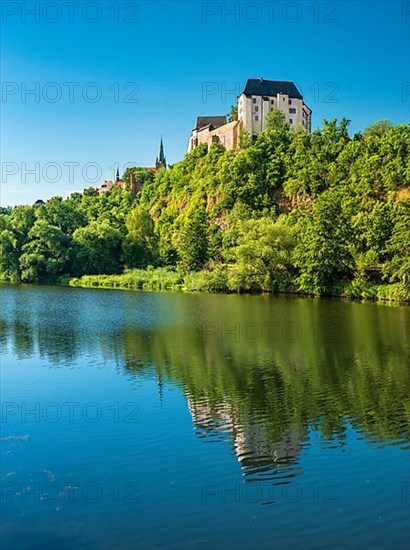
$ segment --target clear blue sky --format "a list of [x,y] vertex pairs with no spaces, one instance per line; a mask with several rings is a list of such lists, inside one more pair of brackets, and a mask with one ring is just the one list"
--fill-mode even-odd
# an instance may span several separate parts
[[[234,93],[223,94],[224,89],[240,92],[247,78],[263,77],[274,80],[293,80],[301,89],[307,103],[313,110],[313,128],[321,125],[323,118],[350,118],[352,133],[379,119],[388,118],[394,123],[408,122],[410,107],[410,72],[409,59],[410,37],[410,2],[393,1],[289,2],[115,1],[85,2],[78,1],[58,2],[61,8],[59,13],[54,2],[26,2],[26,7],[36,10],[36,14],[25,13],[23,3],[2,1],[2,164],[1,205],[13,205],[70,193],[90,185],[97,172],[88,162],[101,166],[99,181],[112,178],[115,162],[122,167],[127,163],[149,166],[154,164],[161,132],[164,137],[165,151],[169,164],[180,160],[186,152],[187,141],[197,115],[226,113],[235,100]],[[36,83],[40,97],[24,93],[26,89],[35,89]],[[93,100],[97,92],[102,98],[94,103],[83,98]],[[37,174],[24,173],[24,162],[27,170],[34,170]]]

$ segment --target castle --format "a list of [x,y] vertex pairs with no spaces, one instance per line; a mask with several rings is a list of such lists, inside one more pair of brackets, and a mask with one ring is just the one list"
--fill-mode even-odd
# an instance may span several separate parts
[[237,102],[238,114],[237,120],[228,122],[226,116],[199,116],[190,138],[188,148],[189,153],[202,142],[208,145],[216,142],[221,143],[225,149],[231,149],[236,147],[239,139],[239,133],[241,129],[247,130],[252,139],[256,139],[257,135],[266,128],[266,114],[277,108],[284,113],[286,119],[291,128],[301,127],[307,132],[311,133],[311,110],[304,102],[303,97],[293,82],[265,80],[261,79],[249,79]]
[[[246,130],[253,140],[267,127],[266,115],[273,110],[280,110],[291,128],[302,127],[306,132],[311,133],[311,119],[312,111],[305,103],[302,95],[294,83],[287,81],[273,81],[260,79],[248,79],[244,89],[237,102],[237,120],[228,121],[226,115],[216,116],[199,116],[189,139],[188,153],[201,144],[211,145],[218,142],[226,149],[234,149],[238,144],[241,129]],[[125,189],[126,183],[121,177],[117,169],[114,181],[106,181],[95,191],[100,195],[116,187]],[[147,167],[155,173],[161,168],[167,168],[162,136],[161,137],[158,156],[156,158],[155,167]],[[137,181],[135,175],[131,171],[129,191],[136,195],[141,187],[141,183]]]
[[[120,187],[123,191],[126,186],[126,181],[120,178],[119,169],[117,169],[114,181],[106,180],[100,187],[96,189],[97,193],[100,195],[111,190],[115,187]],[[167,168],[166,158],[164,152],[163,139],[161,135],[161,137],[158,156],[156,158],[155,167],[146,167],[146,169],[151,170],[155,173],[161,168]],[[130,177],[130,183],[129,188],[130,192],[134,195],[138,193],[141,187],[141,183],[137,180],[133,172],[131,170]]]

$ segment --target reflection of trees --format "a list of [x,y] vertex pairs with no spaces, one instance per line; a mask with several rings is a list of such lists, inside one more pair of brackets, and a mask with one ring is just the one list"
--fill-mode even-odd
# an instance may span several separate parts
[[[290,344],[281,340],[272,343],[262,339],[254,344],[215,337],[204,342],[200,332],[181,326],[145,335],[131,331],[122,334],[127,366],[135,372],[145,368],[145,357],[165,377],[183,386],[192,403],[206,402],[212,418],[221,419],[220,408],[233,410],[239,423],[257,419],[272,441],[280,441],[290,425],[297,426],[302,434],[307,425],[320,430],[324,437],[344,443],[346,419],[376,440],[408,439],[406,416],[408,412],[408,376],[409,352],[402,339],[400,317],[407,314],[407,310],[372,307],[363,313],[360,308],[368,309],[361,304],[330,303],[330,308],[345,307],[345,318],[339,318],[339,331],[329,334],[331,325],[324,316],[316,336],[313,331],[305,331],[300,341]],[[318,321],[321,307],[327,303],[300,301],[308,306],[299,313],[301,327],[312,325],[306,315],[314,310]]]
[[[245,472],[261,475],[277,466],[295,464],[309,427],[320,431],[325,439],[343,446],[347,422],[375,441],[408,441],[409,346],[404,342],[402,328],[409,319],[410,309],[328,301],[274,299],[262,297],[161,295],[155,297],[154,307],[138,312],[124,298],[119,311],[101,308],[92,314],[80,306],[66,315],[64,322],[34,318],[16,321],[10,314],[3,323],[3,345],[11,344],[18,356],[26,356],[36,350],[54,364],[63,361],[71,362],[81,355],[93,355],[115,361],[136,376],[152,376],[153,368],[158,379],[179,385],[186,395],[198,436],[210,439],[230,438]],[[280,329],[271,340],[266,333],[253,342],[227,335],[223,340],[219,331],[205,339],[201,330],[202,323],[215,321],[219,323],[278,323]],[[288,321],[297,322],[301,329],[301,337],[293,344],[283,338],[280,327]]]

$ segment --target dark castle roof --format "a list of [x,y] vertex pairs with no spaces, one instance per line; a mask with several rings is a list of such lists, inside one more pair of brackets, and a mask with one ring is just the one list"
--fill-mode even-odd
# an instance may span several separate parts
[[223,116],[201,116],[197,117],[197,119],[195,129],[201,129],[211,124],[212,128],[217,128],[226,124],[227,122],[227,118],[224,114]]
[[243,93],[246,95],[269,96],[276,96],[278,93],[285,94],[292,98],[299,99],[304,99],[293,82],[283,81],[273,81],[261,79],[248,79]]

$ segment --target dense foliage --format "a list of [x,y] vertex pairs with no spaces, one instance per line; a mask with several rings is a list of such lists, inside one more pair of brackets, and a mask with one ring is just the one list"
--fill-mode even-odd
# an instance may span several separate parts
[[348,120],[325,122],[323,128],[312,133],[290,130],[279,111],[269,116],[267,129],[253,142],[243,133],[238,151],[225,151],[220,145],[200,146],[168,170],[161,169],[154,178],[150,170],[134,169],[143,187],[136,197],[117,188],[99,197],[91,188],[66,199],[55,197],[45,203],[4,209],[0,212],[0,277],[4,280],[31,282],[53,282],[65,277],[119,274],[132,268],[162,267],[189,278],[189,273],[201,271],[199,289],[239,291],[291,291],[318,294],[346,294],[359,297],[373,297],[380,293],[380,288],[390,289],[383,294],[409,300],[410,293],[410,126],[402,124],[394,127],[386,121],[378,122],[353,137],[348,135]]

